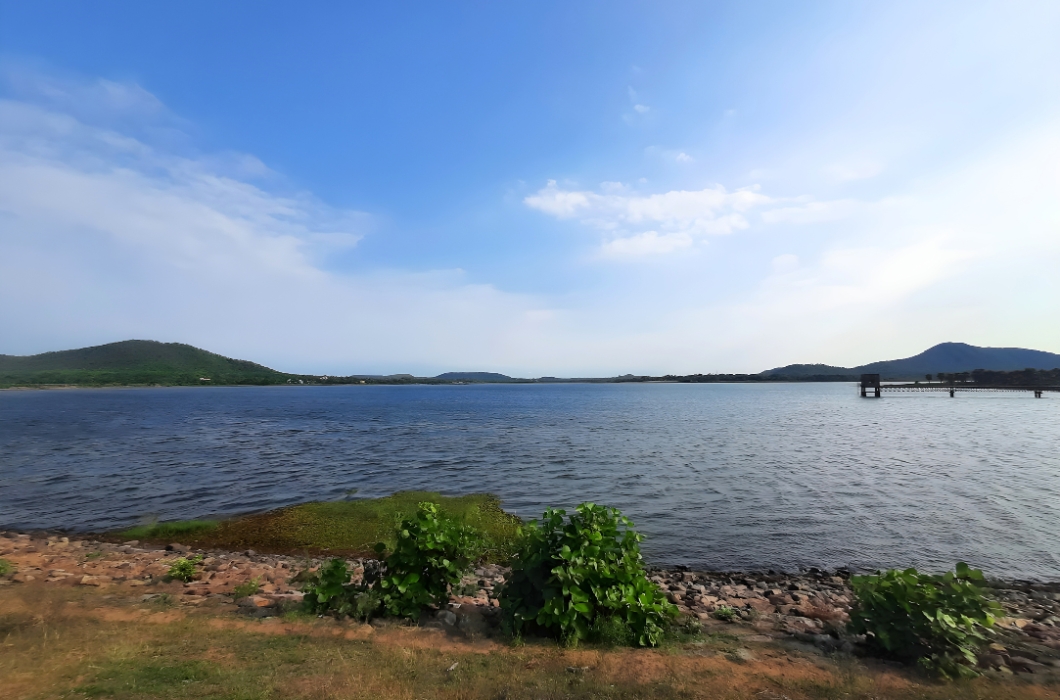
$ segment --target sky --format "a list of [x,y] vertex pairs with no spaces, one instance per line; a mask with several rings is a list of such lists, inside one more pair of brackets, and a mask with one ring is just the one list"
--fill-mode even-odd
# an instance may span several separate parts
[[1060,351],[1060,2],[522,2],[502,3],[0,2],[0,354],[30,354],[135,338],[182,342],[286,371],[330,374],[495,371],[518,376],[755,372],[793,362],[850,366],[911,355],[944,341]]

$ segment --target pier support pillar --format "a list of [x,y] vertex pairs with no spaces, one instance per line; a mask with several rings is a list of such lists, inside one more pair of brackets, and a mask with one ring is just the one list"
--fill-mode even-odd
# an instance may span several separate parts
[[881,398],[880,374],[862,374],[860,384],[860,393],[861,397],[865,398],[869,397],[867,391],[871,387],[874,391],[874,398]]
[[952,387],[949,391],[949,395],[951,398],[955,397],[955,391]]

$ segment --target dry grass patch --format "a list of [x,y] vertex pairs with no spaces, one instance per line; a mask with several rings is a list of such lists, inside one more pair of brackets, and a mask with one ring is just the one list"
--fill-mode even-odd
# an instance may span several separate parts
[[564,649],[549,641],[512,647],[492,642],[471,642],[436,631],[396,626],[373,629],[327,620],[251,620],[203,607],[159,607],[120,597],[105,598],[106,591],[28,584],[0,589],[0,698],[44,698],[185,699],[245,700],[263,698],[347,699],[528,700],[625,700],[727,698],[746,700],[850,700],[965,697],[980,700],[1057,697],[1055,688],[985,679],[957,684],[942,684],[896,670],[849,661],[838,662],[765,643],[744,645],[736,637],[718,636],[661,650]]

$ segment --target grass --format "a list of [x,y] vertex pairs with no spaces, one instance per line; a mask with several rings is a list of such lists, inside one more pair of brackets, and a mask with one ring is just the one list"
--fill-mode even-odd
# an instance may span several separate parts
[[297,554],[326,554],[350,556],[373,556],[373,545],[381,541],[393,547],[395,529],[401,520],[414,514],[418,503],[424,501],[435,502],[444,514],[462,524],[471,525],[486,535],[488,543],[487,561],[501,562],[510,557],[516,532],[521,523],[518,517],[503,511],[496,496],[483,494],[449,497],[434,492],[406,491],[382,498],[327,502],[313,502],[223,521],[182,521],[135,527],[115,534],[120,538],[160,542],[178,541],[189,546],[235,550],[252,549],[263,552]]
[[221,522],[213,520],[187,520],[164,523],[154,523],[137,526],[121,531],[120,536],[128,540],[170,540],[203,534],[216,529]]
[[345,639],[342,632],[359,628],[301,616],[273,622],[250,621],[217,611],[172,607],[165,610],[79,588],[28,585],[0,587],[0,698],[110,698],[116,700],[177,699],[252,700],[260,698],[410,700],[428,698],[439,700],[633,700],[726,698],[733,700],[855,700],[973,698],[984,700],[1055,697],[1055,689],[1016,681],[979,680],[944,685],[892,670],[875,670],[858,662],[803,657],[769,645],[755,646],[752,659],[736,664],[722,652],[737,641],[706,636],[694,643],[665,652],[646,650],[563,649],[552,643],[527,642],[517,648],[484,641],[472,645],[439,632],[397,627],[376,630],[366,639]]

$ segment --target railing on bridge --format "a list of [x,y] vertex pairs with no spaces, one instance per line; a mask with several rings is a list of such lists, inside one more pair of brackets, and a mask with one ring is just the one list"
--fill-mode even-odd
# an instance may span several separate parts
[[881,398],[883,392],[948,392],[951,398],[955,397],[956,392],[995,392],[1028,391],[1033,392],[1034,398],[1042,398],[1045,391],[1060,392],[1060,386],[1033,386],[993,385],[970,383],[945,382],[922,384],[918,382],[914,383],[882,383],[879,374],[862,374],[859,386],[861,397],[869,397],[869,390],[872,390],[874,398]]

